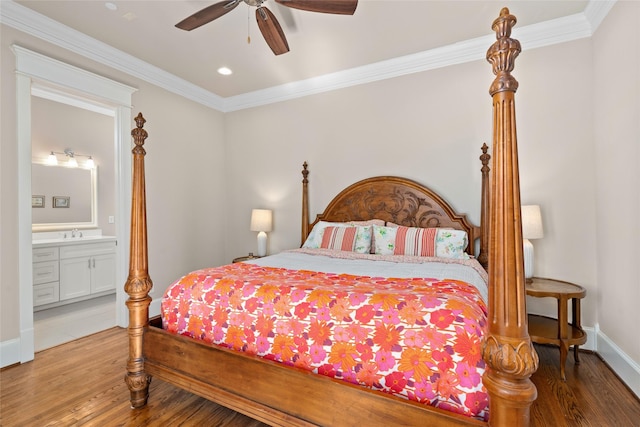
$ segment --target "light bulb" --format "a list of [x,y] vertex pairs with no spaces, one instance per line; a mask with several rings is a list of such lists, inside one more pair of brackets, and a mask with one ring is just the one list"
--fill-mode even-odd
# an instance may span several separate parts
[[72,167],[73,168],[78,167],[78,164],[75,158],[70,156],[68,161],[67,164],[68,167]]
[[47,159],[47,164],[50,165],[57,165],[58,163],[58,161],[56,155],[55,155],[52,150],[51,152]]
[[93,169],[95,167],[95,163],[91,156],[89,156],[89,157],[85,164],[85,167],[89,169]]

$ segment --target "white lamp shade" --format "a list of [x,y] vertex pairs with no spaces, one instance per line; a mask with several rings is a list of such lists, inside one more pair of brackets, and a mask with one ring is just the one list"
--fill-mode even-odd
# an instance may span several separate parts
[[540,207],[537,205],[527,205],[521,207],[522,211],[522,234],[524,239],[539,239],[544,237],[541,214]]
[[76,159],[74,158],[76,157],[69,157],[68,161],[67,162],[67,166],[73,168],[78,167],[78,164]]
[[272,211],[265,209],[253,209],[252,211],[250,229],[252,231],[264,232],[268,232],[272,230]]
[[52,151],[48,157],[47,158],[47,162],[45,162],[49,165],[57,165],[58,163],[58,161],[56,156]]

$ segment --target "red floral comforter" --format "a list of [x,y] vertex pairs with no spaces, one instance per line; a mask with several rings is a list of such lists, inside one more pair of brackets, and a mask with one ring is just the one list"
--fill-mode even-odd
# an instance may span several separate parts
[[481,348],[486,322],[486,308],[476,289],[466,283],[452,280],[440,281],[422,278],[398,279],[323,273],[239,263],[191,272],[168,288],[162,303],[163,326],[166,330],[307,369],[311,371],[481,419],[488,419],[488,397],[480,379],[484,370]]

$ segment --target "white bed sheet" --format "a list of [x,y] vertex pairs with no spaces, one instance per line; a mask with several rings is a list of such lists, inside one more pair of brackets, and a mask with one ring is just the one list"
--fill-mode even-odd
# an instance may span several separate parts
[[[477,288],[486,304],[488,297],[488,290],[486,274],[481,274],[482,268],[476,260],[453,260],[449,259],[440,261],[435,258],[421,259],[414,259],[407,263],[407,257],[386,256],[363,254],[350,254],[348,259],[340,257],[332,257],[330,251],[317,251],[313,254],[308,250],[300,249],[287,251],[261,258],[248,260],[244,262],[263,266],[292,269],[380,277],[413,278],[421,277],[434,278],[439,280],[452,279],[466,282]],[[475,262],[478,266],[469,266]]]

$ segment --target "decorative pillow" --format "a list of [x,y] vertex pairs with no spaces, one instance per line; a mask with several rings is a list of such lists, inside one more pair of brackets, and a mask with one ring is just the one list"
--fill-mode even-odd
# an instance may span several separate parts
[[356,235],[359,228],[355,226],[349,227],[342,227],[331,226],[324,228],[322,240],[320,248],[353,252],[356,242]]
[[302,246],[303,248],[316,249],[321,247],[324,229],[329,226],[341,227],[358,226],[358,231],[356,235],[356,241],[354,251],[360,253],[371,253],[371,228],[373,224],[380,225],[384,225],[384,220],[375,219],[374,220],[362,221],[355,221],[344,223],[321,221],[315,224],[312,230],[309,234],[305,242]]
[[393,227],[379,226],[373,225],[374,254],[390,255],[394,254],[395,246],[395,242],[397,227]]
[[469,257],[465,252],[468,242],[467,233],[461,230],[437,228],[420,228],[399,226],[395,225],[382,227],[373,226],[373,236],[376,254],[391,255],[436,256],[436,257],[465,259]]
[[462,230],[439,228],[436,237],[436,256],[446,258],[468,259],[469,255],[465,252],[468,245],[468,236],[466,232]]
[[438,229],[433,228],[417,228],[401,226],[397,228],[395,242],[394,254],[401,255],[405,255],[431,257],[435,256],[435,237]]

